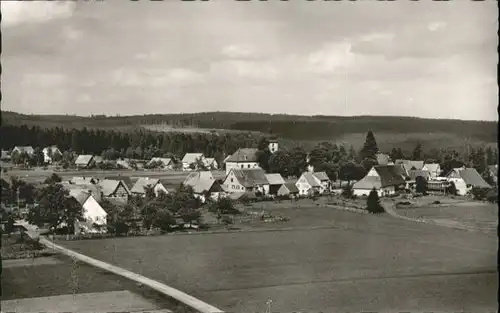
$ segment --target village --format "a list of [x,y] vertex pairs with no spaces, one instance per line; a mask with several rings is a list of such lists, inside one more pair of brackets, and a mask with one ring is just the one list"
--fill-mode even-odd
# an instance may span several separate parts
[[[161,229],[162,233],[167,232],[208,227],[204,220],[216,219],[218,224],[223,222],[226,226],[235,221],[231,217],[236,212],[245,213],[245,206],[237,204],[262,203],[261,207],[266,210],[270,201],[290,200],[289,206],[300,199],[308,199],[313,202],[322,197],[338,197],[357,201],[356,205],[343,201],[344,206],[350,205],[370,210],[367,200],[375,192],[377,204],[380,198],[402,197],[406,199],[428,195],[447,197],[468,197],[475,200],[496,201],[497,165],[489,165],[481,176],[476,169],[464,165],[444,171],[439,163],[428,163],[422,160],[392,159],[389,155],[372,148],[373,161],[363,174],[344,175],[350,180],[333,179],[324,171],[315,171],[308,153],[303,161],[306,170],[297,176],[289,175],[284,177],[278,172],[266,171],[261,167],[258,148],[240,148],[220,161],[196,152],[186,153],[182,159],[155,157],[145,161],[141,160],[121,159],[109,161],[100,156],[82,154],[75,157],[73,164],[63,169],[59,166],[63,153],[56,145],[37,150],[30,146],[16,146],[10,151],[2,151],[2,228],[11,232],[14,225],[32,223],[41,228],[50,228],[55,232],[62,228],[64,234],[85,236],[109,233],[119,234],[117,224],[126,225],[124,235],[132,233],[131,223],[143,230]],[[62,216],[50,223],[47,213],[47,195],[48,190],[61,192],[78,203],[78,207],[72,217]],[[181,203],[191,210],[169,209],[172,205],[164,201],[166,197],[174,198],[181,192],[187,192],[196,203]],[[267,138],[265,150],[270,156],[280,153],[279,140]],[[32,168],[29,163],[40,151],[43,156],[42,167]],[[154,222],[158,217],[163,210],[168,212],[166,220]],[[157,213],[154,218],[151,208],[148,214],[144,210],[153,203]],[[373,135],[370,131],[367,136],[367,143],[375,142]],[[63,203],[57,203],[63,207],[54,209],[64,216]],[[202,214],[202,207],[209,208],[210,216]],[[57,184],[61,189],[49,189],[48,185]],[[35,189],[42,192],[42,196],[35,197]],[[68,228],[67,221],[72,220],[75,225]],[[10,176],[11,173],[23,173],[18,177]],[[123,214],[127,207],[130,214]],[[123,221],[116,214],[125,216]],[[12,166],[14,160],[20,165]],[[31,183],[31,188],[23,179]],[[6,167],[9,161],[12,167]],[[491,183],[485,182],[485,176]]]

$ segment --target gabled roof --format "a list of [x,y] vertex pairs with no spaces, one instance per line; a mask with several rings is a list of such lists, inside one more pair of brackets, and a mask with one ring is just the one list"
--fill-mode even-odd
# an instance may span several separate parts
[[113,194],[121,184],[122,184],[127,191],[128,194],[130,194],[130,190],[123,180],[115,180],[105,179],[101,181],[100,180],[99,184],[101,188],[101,191],[104,196],[109,196]]
[[306,180],[311,187],[320,187],[320,184],[316,178],[313,174],[312,172],[304,172],[302,175]]
[[400,159],[396,160],[395,164],[403,164],[403,165],[407,171],[411,170],[413,168],[419,170],[423,169],[424,163],[424,161],[420,161],[406,160],[405,160]]
[[131,190],[132,193],[136,193],[143,194],[145,193],[145,188],[148,187],[154,187],[161,182],[160,181],[159,179],[144,177],[140,177],[133,186]]
[[328,174],[327,176],[326,172],[313,172],[312,174],[318,179],[321,181],[328,181],[329,179]]
[[121,159],[116,161],[116,164],[124,168],[129,169],[131,168],[130,164],[128,159]]
[[73,193],[80,193],[78,192],[90,193],[98,203],[99,202],[101,201],[101,190],[100,186],[92,184],[74,184],[67,182],[61,182],[62,186],[67,190],[70,192],[70,196]]
[[401,185],[405,183],[403,178],[397,169],[395,165],[378,165],[373,167],[379,176],[366,176],[362,179],[354,184],[353,187],[355,189],[370,189],[374,188],[379,189],[384,187]]
[[215,158],[205,158],[205,162],[207,165],[211,165],[215,162]]
[[239,169],[235,168],[231,170],[234,174],[239,183],[245,187],[253,187],[257,185],[265,185],[269,184],[266,177],[265,173],[262,169],[258,168],[250,169]]
[[33,153],[34,151],[33,147],[31,146],[16,146],[13,148],[17,150],[21,153],[25,152],[28,153]]
[[134,183],[133,183],[131,178],[128,176],[117,175],[115,176],[107,176],[103,179],[112,180],[121,180],[126,184],[129,189],[133,187]]
[[91,195],[91,194],[83,190],[75,189],[70,189],[69,192],[70,196],[74,197],[78,202],[79,204],[83,206],[84,204]]
[[417,176],[418,177],[425,177],[423,178],[428,179],[430,177],[430,173],[428,171],[418,170],[412,170],[409,172],[409,176],[411,180],[415,180]]
[[258,149],[252,148],[240,148],[238,150],[225,160],[225,162],[257,162],[257,155]]
[[299,191],[299,190],[296,185],[295,183],[285,183],[283,186],[288,189],[289,192],[292,193],[298,193]]
[[282,176],[278,173],[274,173],[270,174],[265,174],[266,178],[268,181],[270,185],[280,185],[285,184],[285,182]]
[[409,174],[408,173],[404,167],[403,164],[395,164],[394,167],[395,172],[400,175],[404,178],[409,178]]
[[213,186],[216,182],[211,172],[209,171],[202,171],[190,173],[184,181],[183,185],[192,187],[194,192],[199,194],[211,190]]
[[92,155],[79,155],[75,161],[75,164],[83,165],[87,165],[92,161],[93,157]]
[[93,162],[99,163],[104,162],[104,158],[101,156],[94,156],[93,160],[95,161]]
[[42,150],[45,151],[50,151],[51,149],[52,153],[59,152],[60,152],[60,151],[56,145],[54,145],[46,147]]
[[427,163],[429,164],[425,164],[424,167],[430,172],[436,172],[440,170],[440,164],[436,163]]
[[6,151],[2,150],[1,153],[1,158],[4,159],[10,159],[11,157],[8,151]]
[[459,173],[462,178],[467,185],[471,185],[475,187],[488,188],[492,187],[481,177],[481,176],[477,171],[475,168],[462,168],[464,169],[459,169]]
[[182,160],[182,163],[187,163],[189,164],[196,163],[198,159],[199,159],[203,157],[203,153],[186,153]]
[[160,162],[164,165],[162,166],[167,166],[173,161],[171,160],[173,159],[169,158],[154,157],[147,163],[150,164],[154,162]]

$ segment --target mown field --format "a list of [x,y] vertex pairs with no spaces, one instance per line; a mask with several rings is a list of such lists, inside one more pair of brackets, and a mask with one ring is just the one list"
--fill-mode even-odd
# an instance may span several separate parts
[[272,299],[272,312],[359,312],[363,311],[386,312],[410,311],[415,312],[496,312],[497,304],[498,277],[496,271],[496,256],[498,240],[496,236],[400,220],[387,216],[360,215],[317,206],[302,206],[298,208],[277,208],[274,212],[292,217],[291,226],[319,225],[327,228],[302,230],[148,237],[62,242],[65,246],[91,256],[126,268],[175,287],[229,312],[265,312],[267,300]]
[[[44,181],[48,177],[54,173],[58,175],[64,180],[70,180],[71,178],[76,176],[81,177],[95,177],[101,179],[105,177],[117,176],[132,177],[130,178],[139,177],[143,177],[158,178],[163,180],[171,185],[177,185],[184,181],[190,172],[174,171],[144,171],[122,170],[111,170],[107,171],[93,170],[69,171],[62,171],[44,170],[39,168],[32,170],[17,170],[13,169],[2,175],[6,178],[9,176],[17,177],[29,183],[39,183]],[[214,178],[219,179],[225,177],[225,171],[213,171]]]

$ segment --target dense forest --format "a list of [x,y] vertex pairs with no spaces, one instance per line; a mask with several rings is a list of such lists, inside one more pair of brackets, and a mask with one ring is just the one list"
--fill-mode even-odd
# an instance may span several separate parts
[[109,116],[99,115],[86,117],[67,115],[27,115],[10,112],[2,112],[2,122],[12,125],[18,125],[39,126],[43,128],[98,128],[104,129],[135,128],[145,125],[154,125],[163,124],[175,127],[190,127],[206,129],[222,129],[271,133],[286,139],[303,140],[330,140],[354,133],[366,133],[369,129],[376,133],[447,133],[462,137],[489,143],[496,142],[497,132],[497,123],[490,121],[471,121],[436,119],[427,119],[408,117],[386,116],[355,116],[351,117],[331,116],[303,116],[278,114],[220,112],[213,112],[190,114],[166,114],[123,116]]

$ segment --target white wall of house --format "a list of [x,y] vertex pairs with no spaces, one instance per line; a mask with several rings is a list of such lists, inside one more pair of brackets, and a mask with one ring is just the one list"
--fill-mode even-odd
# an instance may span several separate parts
[[160,183],[159,183],[155,185],[153,189],[154,189],[155,196],[157,197],[159,196],[161,192],[163,192],[167,194],[168,194],[168,192],[166,188]]
[[231,193],[240,192],[245,192],[246,190],[244,186],[239,183],[233,172],[229,172],[229,173],[223,183],[224,186],[227,191]]
[[[388,186],[377,190],[377,192],[379,197],[387,196],[395,194],[395,187],[393,186]],[[373,189],[353,189],[353,193],[354,195],[359,197],[362,196],[368,196],[372,190]]]
[[270,142],[268,146],[269,150],[272,153],[276,153],[274,152],[278,151],[278,143],[276,142]]
[[227,162],[226,165],[226,175],[232,170],[230,169],[236,168],[241,169],[245,169],[260,168],[257,162]]
[[85,202],[83,205],[83,215],[84,219],[88,221],[88,222],[95,223],[99,225],[106,225],[107,223],[107,214],[104,210],[94,198],[94,197],[90,196]]

